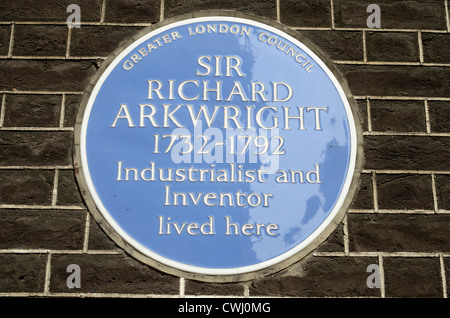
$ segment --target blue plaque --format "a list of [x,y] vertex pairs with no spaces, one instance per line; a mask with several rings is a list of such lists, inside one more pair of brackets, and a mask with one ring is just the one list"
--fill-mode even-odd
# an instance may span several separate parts
[[85,191],[86,202],[96,219],[118,244],[143,261],[169,272],[207,280],[238,280],[277,270],[301,258],[322,243],[341,221],[353,195],[359,175],[359,134],[355,122],[352,97],[345,85],[327,60],[306,41],[296,39],[280,26],[258,22],[252,19],[224,16],[205,16],[171,21],[145,30],[130,40],[108,59],[86,94],[77,124],[75,165],[80,169],[78,177],[80,185]]

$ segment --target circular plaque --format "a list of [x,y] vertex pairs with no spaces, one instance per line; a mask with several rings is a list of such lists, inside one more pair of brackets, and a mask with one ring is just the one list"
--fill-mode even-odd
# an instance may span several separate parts
[[353,99],[343,80],[324,56],[305,39],[280,25],[266,20],[210,14],[205,16],[172,19],[146,29],[122,45],[104,64],[85,94],[77,122],[75,165],[79,168],[78,179],[88,206],[95,218],[114,241],[139,260],[170,273],[207,281],[229,281],[249,279],[278,270],[300,259],[324,241],[342,220],[357,186],[360,169],[359,133]]

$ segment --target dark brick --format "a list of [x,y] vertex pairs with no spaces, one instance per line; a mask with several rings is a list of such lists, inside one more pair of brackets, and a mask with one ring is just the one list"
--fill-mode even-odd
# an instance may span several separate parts
[[244,296],[244,287],[242,284],[234,283],[218,284],[220,283],[210,283],[188,280],[186,280],[185,285],[185,295],[216,295],[229,296],[233,295],[238,296]]
[[83,95],[66,95],[65,98],[64,119],[63,127],[74,127],[75,125],[76,118],[82,96]]
[[350,89],[354,95],[385,96],[410,96],[445,97],[450,95],[450,68],[413,66],[391,65],[337,65],[348,82]]
[[435,178],[437,201],[438,210],[439,209],[450,210],[450,175],[436,175]]
[[[447,276],[449,272],[450,274],[450,258],[444,258],[444,269]],[[446,285],[447,291],[450,290],[450,281],[447,277],[446,281]]]
[[364,136],[365,169],[392,169],[415,170],[448,170],[448,164],[450,161],[450,138],[422,136]]
[[406,101],[400,100],[370,100],[371,118],[373,131],[413,132],[426,132],[426,122],[424,102],[422,101],[410,100]]
[[82,249],[83,245],[85,221],[86,211],[39,210],[0,210],[0,226],[2,230],[0,233],[0,248],[35,249]]
[[75,1],[71,0],[23,0],[19,1],[13,0],[2,0],[0,3],[0,21],[54,21],[65,22],[72,12],[67,12],[67,7],[71,4],[76,4],[80,6],[81,16],[81,22],[85,22],[100,21],[102,0],[79,0]]
[[355,101],[357,108],[357,113],[359,118],[360,124],[361,129],[362,127],[362,131],[368,131],[368,118],[367,107],[367,103],[366,99],[355,99]]
[[369,296],[380,296],[380,290],[376,288],[368,288],[366,282],[368,275],[366,271],[368,265],[378,263],[377,257],[316,257],[310,256],[286,270],[266,278],[253,281],[250,287],[250,296],[276,296],[307,297],[346,297]]
[[99,226],[95,220],[95,219],[91,217],[90,222],[89,232],[88,249],[91,250],[112,250],[119,249],[117,245],[109,238]]
[[2,102],[0,102],[0,114],[1,114],[3,113],[4,115],[4,107],[7,105],[3,105],[3,98],[5,94],[0,94],[0,98],[2,98]]
[[13,55],[18,56],[65,56],[67,41],[67,26],[56,25],[16,25],[14,33]]
[[388,174],[377,174],[376,179],[377,183],[378,203],[378,207],[381,209],[396,209],[401,210],[416,209],[433,210],[434,207],[431,180],[431,176],[429,175]]
[[381,14],[381,28],[408,29],[446,29],[446,19],[444,2],[432,0],[399,0],[395,1],[387,0],[378,0],[375,2],[371,0],[334,0],[334,14],[336,27],[346,27],[367,28],[367,19],[372,12],[367,12],[367,7],[371,4],[375,3],[380,6]]
[[[90,255],[83,254],[79,255],[53,255],[52,262],[50,289],[51,292],[61,292],[76,293],[80,292],[93,293],[122,293],[145,294],[177,294],[179,291],[179,278],[159,272],[132,259],[123,255]],[[66,270],[69,264],[76,264],[80,266],[81,276],[81,288],[68,289],[66,282],[68,275]]]
[[388,257],[383,260],[385,283],[385,291],[386,297],[432,297],[430,298],[442,297],[442,285],[440,276],[440,266],[438,258],[422,258]]
[[420,214],[356,214],[350,213],[347,218],[348,222],[349,240],[349,245],[350,251],[361,252],[372,252],[376,251],[389,252],[450,252],[450,228],[448,225],[450,221],[450,215]]
[[344,252],[344,237],[343,224],[341,223],[331,235],[315,250],[318,252]]
[[450,132],[450,101],[428,101],[431,132],[435,132],[444,133]]
[[0,292],[43,292],[45,283],[45,271],[47,260],[47,255],[39,254],[0,254]]
[[126,27],[128,28],[113,26],[86,26],[78,29],[74,29],[72,35],[70,51],[70,56],[107,56],[115,50],[120,44],[120,42],[130,37],[138,32],[143,27]]
[[0,165],[11,166],[22,166],[20,165],[30,166],[68,165],[72,164],[72,156],[73,132],[50,132],[28,131],[3,131],[0,135]]
[[5,56],[7,55],[9,51],[10,35],[11,30],[11,26],[7,25],[0,25],[0,55],[4,55]]
[[0,72],[2,75],[0,78],[0,90],[42,90],[51,91],[55,90],[64,91],[83,91],[87,82],[88,77],[94,74],[97,68],[94,61],[84,60],[77,61],[55,60],[19,60],[10,59],[6,60],[0,60]]
[[450,43],[450,34],[430,33],[422,33],[423,52],[424,58],[424,62],[431,63],[450,63],[450,49],[449,51]]
[[57,205],[76,205],[83,206],[83,201],[80,194],[78,187],[75,180],[74,174],[72,170],[59,170],[58,192],[57,201]]
[[53,171],[39,170],[2,170],[0,174],[0,204],[21,204],[42,205],[51,204],[53,185],[54,173]]
[[59,125],[62,98],[61,95],[56,95],[16,94],[7,94],[6,97],[5,108],[4,127],[58,127]]
[[[302,31],[302,34],[304,34],[326,54],[327,54],[330,59],[337,60],[363,60],[363,53],[362,32],[358,31],[334,31]],[[302,1],[297,3],[303,3]]]
[[367,32],[366,35],[367,61],[372,61],[406,62],[419,62],[419,49],[417,37],[417,33],[395,32]]
[[225,1],[203,0],[165,0],[165,7],[164,14],[166,18],[203,10],[235,10],[245,14],[252,14],[267,17],[272,19],[276,19],[276,0],[263,0],[254,2],[252,1],[247,1],[231,0]]
[[374,207],[373,196],[373,192],[372,175],[362,173],[360,179],[360,184],[357,192],[350,207],[352,209],[373,209]]
[[305,1],[289,0],[280,1],[280,21],[288,26],[299,27],[331,27],[330,1],[326,0],[309,0]]
[[111,0],[106,2],[105,19],[106,22],[119,22],[140,23],[138,22],[147,23],[154,23],[159,21],[160,15],[160,5],[161,1],[157,0]]

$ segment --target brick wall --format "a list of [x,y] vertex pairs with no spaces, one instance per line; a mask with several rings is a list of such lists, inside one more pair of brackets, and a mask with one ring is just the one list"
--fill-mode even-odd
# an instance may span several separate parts
[[[1,0],[0,8],[0,296],[111,296],[120,297],[247,296],[390,297],[447,297],[450,277],[450,28],[448,0],[361,0],[257,0],[251,1],[165,0]],[[91,217],[80,195],[74,175],[73,158],[74,120],[86,83],[106,57],[125,39],[145,27],[169,17],[200,10],[231,9],[276,20],[306,35],[328,55],[345,77],[358,103],[363,127],[365,160],[359,191],[342,224],[314,253],[279,273],[249,282],[220,284],[192,281],[162,273],[133,259],[116,246],[102,231]],[[381,29],[370,29],[366,27],[367,7],[372,2],[381,6]],[[81,28],[68,29],[66,8],[73,2],[81,7]],[[68,264],[78,264],[81,269],[81,288],[69,289],[66,284]],[[366,267],[371,264],[380,265],[381,288],[368,288]]]

